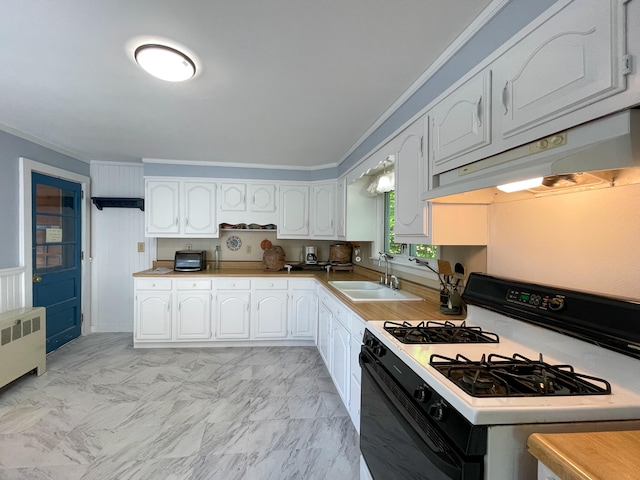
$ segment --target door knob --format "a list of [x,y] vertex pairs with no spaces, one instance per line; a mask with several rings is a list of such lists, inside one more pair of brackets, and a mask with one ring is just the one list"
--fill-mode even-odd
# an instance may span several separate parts
[[33,275],[32,278],[32,282],[37,283],[41,282],[42,281],[42,277],[37,275]]

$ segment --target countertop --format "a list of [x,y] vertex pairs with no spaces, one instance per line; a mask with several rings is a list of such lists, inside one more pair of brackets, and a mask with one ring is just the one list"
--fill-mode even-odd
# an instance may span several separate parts
[[527,443],[530,453],[557,475],[564,480],[630,480],[640,478],[640,431],[618,431],[614,432],[588,432],[580,433],[532,434],[528,439]]
[[[439,292],[434,289],[411,282],[400,279],[400,289],[422,297],[424,301],[415,301],[353,302],[327,282],[334,280],[371,280],[376,281],[381,274],[375,271],[355,266],[353,272],[343,271],[330,272],[322,271],[296,270],[289,273],[285,271],[275,272],[265,272],[260,268],[261,262],[237,262],[237,264],[224,265],[218,270],[210,269],[198,272],[185,273],[172,271],[161,275],[151,273],[153,269],[143,271],[135,273],[133,277],[162,277],[177,278],[186,276],[193,277],[270,277],[313,278],[319,281],[348,307],[366,321],[381,320],[460,320],[464,319],[466,315],[444,315],[439,310]],[[172,268],[174,262],[154,262],[154,268],[159,267]]]

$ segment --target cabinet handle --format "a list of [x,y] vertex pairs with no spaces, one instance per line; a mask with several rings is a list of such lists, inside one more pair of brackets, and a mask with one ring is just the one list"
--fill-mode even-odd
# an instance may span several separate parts
[[254,191],[252,198],[252,205],[255,205],[256,203],[256,194]]
[[478,126],[481,127],[482,125],[482,96],[480,96],[476,106],[476,113]]
[[509,81],[507,80],[503,89],[502,94],[502,101],[504,109],[504,114],[505,116],[508,112],[508,87]]
[[188,226],[189,226],[189,221],[187,217],[185,220],[185,225]]
[[177,216],[175,220],[175,225],[178,225],[179,224],[179,220]]

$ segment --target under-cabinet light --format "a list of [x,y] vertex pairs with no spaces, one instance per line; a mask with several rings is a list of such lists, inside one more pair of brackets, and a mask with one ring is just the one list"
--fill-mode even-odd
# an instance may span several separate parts
[[511,193],[519,191],[537,187],[541,185],[544,177],[539,177],[511,183],[502,185],[498,185],[497,188],[502,191],[507,193]]

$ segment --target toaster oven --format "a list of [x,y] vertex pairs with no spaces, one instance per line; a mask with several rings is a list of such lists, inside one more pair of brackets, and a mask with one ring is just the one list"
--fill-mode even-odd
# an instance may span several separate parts
[[177,252],[176,250],[174,262],[174,271],[189,272],[206,270],[206,250],[182,250]]

